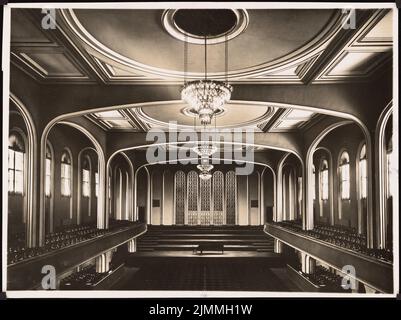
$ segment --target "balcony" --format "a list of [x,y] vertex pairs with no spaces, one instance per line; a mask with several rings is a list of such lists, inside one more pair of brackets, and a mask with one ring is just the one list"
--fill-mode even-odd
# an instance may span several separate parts
[[294,248],[308,254],[314,258],[323,262],[339,270],[345,266],[350,265],[354,267],[356,271],[356,279],[376,289],[381,292],[388,293],[393,293],[393,267],[391,262],[377,259],[321,240],[281,226],[270,223],[265,224],[265,232],[273,237]]
[[100,237],[95,238],[83,241],[73,245],[22,261],[8,266],[7,271],[7,286],[8,290],[21,290],[36,289],[40,287],[42,278],[45,276],[42,272],[43,266],[49,265],[55,268],[57,277],[88,260],[92,259],[104,252],[106,252],[126,242],[146,230],[146,224],[142,223],[129,223],[128,225],[122,226],[114,229]]

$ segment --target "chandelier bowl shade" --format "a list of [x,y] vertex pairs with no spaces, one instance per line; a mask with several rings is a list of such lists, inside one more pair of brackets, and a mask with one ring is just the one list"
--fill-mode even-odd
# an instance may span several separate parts
[[201,172],[199,175],[199,178],[203,180],[209,180],[212,176],[212,174],[206,171],[203,171],[205,172]]
[[208,172],[212,170],[214,166],[210,164],[201,164],[196,167],[201,171],[204,172],[206,172],[204,171]]
[[214,113],[230,100],[233,89],[232,86],[224,82],[209,80],[199,80],[188,82],[182,87],[181,94],[182,99],[197,111],[199,117],[202,125],[206,125],[210,124]]
[[215,153],[218,149],[215,145],[211,144],[205,144],[203,143],[191,149],[195,152],[195,153],[202,157],[209,157]]

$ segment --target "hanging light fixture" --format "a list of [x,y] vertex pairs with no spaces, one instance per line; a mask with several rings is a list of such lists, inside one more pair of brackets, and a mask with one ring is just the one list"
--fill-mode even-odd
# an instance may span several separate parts
[[[227,36],[225,43],[225,72],[226,82],[210,80],[207,77],[207,37],[205,34],[204,39],[205,56],[204,67],[204,79],[200,80],[185,82],[181,90],[181,97],[194,111],[198,116],[202,125],[210,125],[215,114],[222,109],[225,103],[229,101],[233,90],[232,86],[228,84],[227,70],[228,66],[228,51]],[[187,66],[187,43],[184,50],[185,69]],[[183,71],[186,75],[186,70]]]
[[205,172],[201,172],[199,175],[199,178],[202,180],[209,180],[212,176],[212,174],[210,172],[206,171]]
[[213,169],[214,166],[210,164],[201,164],[196,167],[202,172],[206,171],[209,172]]
[[196,146],[192,148],[193,151],[201,157],[209,157],[215,153],[218,149],[215,145],[207,143],[203,143],[201,144]]
[[209,163],[209,156],[205,155],[207,156],[202,156],[200,160],[200,164],[196,167],[200,170],[199,177],[199,178],[203,180],[207,180],[211,178],[212,176],[210,172],[213,168],[214,167],[213,165]]

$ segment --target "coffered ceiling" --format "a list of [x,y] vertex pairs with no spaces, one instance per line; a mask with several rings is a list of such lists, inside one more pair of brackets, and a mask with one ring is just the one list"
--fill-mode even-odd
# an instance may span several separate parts
[[[56,29],[45,29],[41,27],[43,16],[40,10],[12,8],[11,13],[11,62],[44,85],[63,84],[92,85],[91,91],[102,90],[102,86],[135,85],[150,84],[157,95],[158,87],[169,84],[183,84],[184,80],[201,79],[204,75],[204,46],[201,38],[182,33],[174,18],[179,10],[87,9],[68,9],[56,10]],[[314,86],[319,84],[371,80],[392,57],[392,10],[355,10],[355,28],[344,27],[345,18],[350,14],[341,10],[238,10],[227,9],[225,13],[237,18],[232,27],[223,24],[218,26],[230,30],[224,38],[217,36],[208,40],[207,55],[208,78],[216,80],[228,80],[236,92],[241,85],[258,86],[263,84],[298,85]],[[169,130],[172,120],[175,129],[200,127],[191,111],[182,101],[154,102],[150,101],[141,105],[108,106],[107,111],[89,113],[84,116],[106,131],[121,131],[146,132],[152,129]],[[221,128],[251,128],[257,132],[297,132],[313,126],[323,115],[289,106],[284,107],[261,102],[239,101],[231,100],[221,111],[212,125]],[[181,11],[180,16],[188,17],[182,24],[192,24],[190,28],[202,30],[202,24],[192,23],[192,15]],[[187,39],[187,69],[184,68],[184,43],[183,39]],[[227,49],[228,53],[228,71],[226,76],[224,57]],[[225,46],[226,36],[228,40],[228,50]]]
[[[11,61],[39,81],[48,84],[64,82],[77,83],[134,84],[182,83],[184,79],[184,42],[173,35],[163,17],[167,11],[159,10],[64,9],[56,11],[57,29],[41,29],[42,12],[36,9],[21,9],[13,8],[11,20]],[[343,28],[344,17],[348,14],[338,10],[267,10],[241,10],[243,27],[228,42],[228,79],[233,85],[246,84],[281,83],[286,84],[361,81],[372,76],[392,54],[392,12],[385,10],[356,10],[356,30]],[[208,72],[215,80],[224,79],[224,43],[211,43],[208,47]],[[203,46],[196,43],[189,43],[187,79],[195,79],[203,76],[204,51]]]
[[[87,114],[84,116],[106,131],[121,131],[146,132],[152,129],[168,130],[189,129],[195,128],[198,130],[202,127],[197,119],[187,112],[188,107],[182,101],[172,101],[174,102],[146,104],[141,107],[128,107],[115,110]],[[212,127],[223,129],[246,128],[254,130],[256,132],[282,132],[297,131],[308,128],[323,116],[309,111],[287,108],[289,109],[279,108],[262,103],[248,102],[249,103],[232,101],[224,107],[223,112],[216,117],[216,121],[212,123]]]

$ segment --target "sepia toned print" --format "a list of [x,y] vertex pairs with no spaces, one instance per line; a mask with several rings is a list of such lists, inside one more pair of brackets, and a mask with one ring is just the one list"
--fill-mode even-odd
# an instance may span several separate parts
[[[131,4],[49,4],[6,5],[3,49],[4,67],[3,179],[3,291],[10,297],[118,297],[343,296],[393,296],[398,293],[398,91],[397,11],[393,5],[335,4],[224,3],[172,4],[161,3]],[[202,314],[223,312],[217,306],[198,310]],[[153,313],[169,312],[158,305]],[[181,315],[184,309],[169,310]]]

